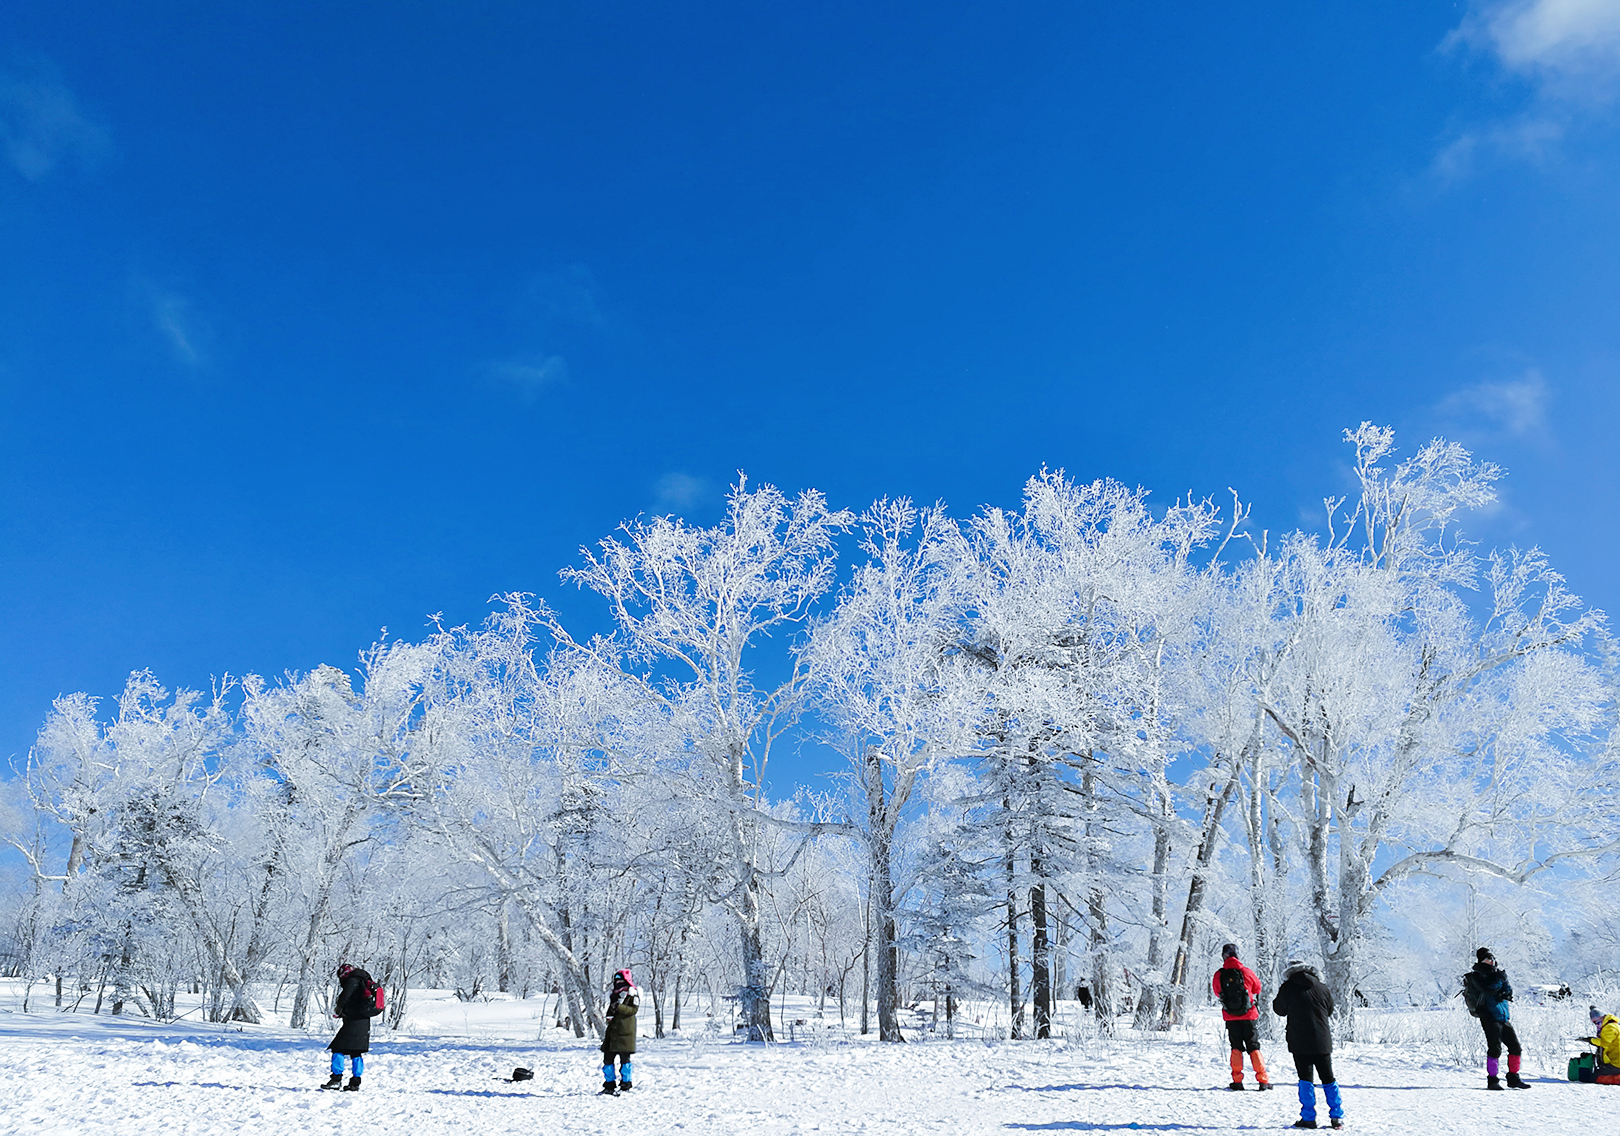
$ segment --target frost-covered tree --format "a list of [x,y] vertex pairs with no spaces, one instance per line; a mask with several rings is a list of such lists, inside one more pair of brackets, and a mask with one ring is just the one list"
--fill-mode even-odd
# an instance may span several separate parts
[[1482,872],[1521,882],[1564,860],[1613,843],[1616,837],[1613,782],[1594,777],[1580,754],[1600,744],[1608,722],[1610,688],[1583,646],[1604,636],[1603,616],[1584,608],[1539,551],[1494,553],[1484,560],[1484,591],[1477,604],[1470,601],[1482,560],[1455,532],[1458,513],[1491,502],[1499,470],[1438,439],[1389,469],[1393,432],[1366,424],[1346,436],[1355,447],[1359,494],[1348,504],[1329,502],[1334,525],[1324,543],[1296,535],[1279,552],[1290,603],[1281,628],[1285,654],[1260,706],[1292,748],[1299,793],[1292,820],[1301,844],[1315,936],[1338,1004],[1350,1007],[1374,910],[1387,890],[1419,872]]
[[741,477],[728,496],[725,519],[708,529],[661,516],[622,525],[621,538],[603,538],[596,551],[583,550],[585,565],[563,571],[563,578],[603,595],[632,660],[658,669],[645,687],[685,732],[696,772],[688,787],[724,821],[726,877],[719,898],[736,920],[743,976],[741,995],[748,1028],[757,1039],[771,1038],[768,967],[763,954],[760,852],[762,825],[767,824],[764,777],[774,742],[794,723],[802,706],[805,670],[797,665],[781,680],[757,686],[755,655],[764,644],[802,623],[834,582],[835,538],[854,521],[850,513],[830,510],[821,494],[809,490],[791,499],[770,484],[752,491]]
[[899,933],[894,841],[919,780],[940,763],[970,748],[976,708],[958,654],[971,552],[956,527],[938,507],[920,512],[903,499],[879,501],[860,518],[865,563],[857,565],[833,612],[816,626],[802,653],[817,704],[834,746],[847,758],[860,801],[858,829],[868,852],[868,887],[877,942],[877,1005],[880,1040],[903,1041],[899,1021]]
[[[245,697],[241,712],[243,744],[274,787],[262,804],[273,814],[272,846],[264,862],[255,912],[265,911],[282,874],[302,885],[290,894],[300,911],[291,949],[298,969],[290,1024],[299,1029],[308,1023],[312,997],[328,976],[318,965],[334,907],[344,901],[339,884],[361,847],[373,839],[373,829],[387,801],[402,790],[395,778],[401,756],[410,751],[412,730],[417,726],[431,653],[422,646],[398,641],[375,644],[362,658],[361,689],[356,691],[348,674],[329,665],[272,687],[253,675],[244,680]],[[263,947],[250,939],[249,958],[261,959]]]
[[[1076,486],[1058,472],[1045,471],[1027,483],[1022,511],[985,510],[970,525],[979,565],[967,651],[983,667],[985,713],[982,729],[987,798],[1004,838],[1010,1000],[1015,1037],[1023,1014],[1018,985],[1020,894],[1028,894],[1035,1036],[1050,1032],[1051,992],[1049,887],[1081,894],[1090,941],[1092,991],[1101,1021],[1113,1022],[1110,898],[1148,932],[1144,971],[1153,977],[1157,1005],[1169,935],[1169,885],[1174,872],[1173,837],[1180,827],[1167,767],[1180,751],[1175,728],[1180,710],[1169,673],[1194,621],[1200,584],[1190,556],[1214,535],[1216,512],[1208,503],[1178,504],[1154,518],[1144,492],[1106,481]],[[1129,831],[1145,831],[1152,843],[1147,892],[1117,886],[1127,865],[1114,854]]]
[[499,904],[510,902],[523,914],[528,931],[550,954],[561,974],[562,991],[575,1032],[604,1029],[591,964],[613,917],[604,872],[623,851],[612,830],[619,785],[643,771],[654,735],[644,715],[651,707],[638,684],[614,665],[611,650],[600,642],[584,649],[564,641],[549,657],[542,673],[533,659],[534,627],[549,617],[515,593],[478,630],[440,630],[430,641],[434,657],[424,712],[398,776],[410,786],[408,810],[414,826],[428,834],[456,861],[478,868]]
[[[220,805],[218,752],[231,731],[223,686],[208,699],[184,689],[171,695],[149,672],[135,672],[119,698],[114,719],[105,725],[96,720],[96,702],[81,695],[59,699],[29,760],[28,783],[36,808],[68,829],[71,835],[66,863],[57,878],[81,915],[76,931],[103,951],[114,989],[114,1013],[128,1000],[142,999],[148,1012],[160,1016],[172,1010],[174,988],[181,971],[190,968],[186,945],[193,943],[221,984],[231,989],[234,1011],[251,1022],[260,1018],[209,900],[218,858],[224,849],[213,811]],[[51,875],[36,861],[35,873]]]

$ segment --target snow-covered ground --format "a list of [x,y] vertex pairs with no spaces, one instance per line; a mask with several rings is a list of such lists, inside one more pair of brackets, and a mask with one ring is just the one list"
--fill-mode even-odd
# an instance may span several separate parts
[[[471,1003],[415,990],[406,1033],[379,1032],[359,1094],[316,1091],[327,1072],[326,1038],[278,1027],[231,1027],[52,1012],[20,1013],[0,990],[0,1133],[219,1134],[389,1133],[404,1136],[561,1133],[630,1136],[668,1132],[761,1136],[792,1133],[1027,1133],[1143,1130],[1221,1134],[1287,1128],[1298,1116],[1291,1064],[1278,1046],[1267,1054],[1278,1088],[1269,1094],[1226,1092],[1226,1054],[1215,1014],[1170,1037],[1103,1039],[1075,1028],[1070,1039],[1045,1042],[936,1041],[890,1046],[837,1034],[771,1046],[737,1044],[714,1035],[642,1041],[632,1094],[600,1098],[600,1059],[591,1043],[552,1028],[540,1000]],[[1543,1022],[1548,1049],[1525,1063],[1533,1091],[1486,1093],[1480,1068],[1456,1064],[1469,1020],[1434,1030],[1421,1021],[1386,1030],[1391,1042],[1343,1045],[1335,1058],[1351,1130],[1390,1133],[1579,1132],[1603,1127],[1620,1101],[1620,1089],[1566,1083],[1555,1038],[1580,1033],[1584,1015],[1570,1007]],[[534,1069],[534,1081],[506,1082],[515,1065]]]

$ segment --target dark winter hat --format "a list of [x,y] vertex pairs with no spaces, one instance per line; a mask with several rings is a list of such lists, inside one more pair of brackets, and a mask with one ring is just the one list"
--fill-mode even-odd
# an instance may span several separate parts
[[1494,962],[1494,957],[1490,949],[1485,947],[1479,947],[1476,952],[1476,960],[1481,962],[1489,960]]
[[614,987],[628,987],[633,985],[630,968],[625,968],[616,972],[613,981]]
[[1221,951],[1223,959],[1230,958],[1234,958],[1238,956],[1238,946],[1234,943],[1227,943],[1222,946]]
[[352,964],[343,963],[338,966],[336,972],[339,979],[345,978],[356,969]]

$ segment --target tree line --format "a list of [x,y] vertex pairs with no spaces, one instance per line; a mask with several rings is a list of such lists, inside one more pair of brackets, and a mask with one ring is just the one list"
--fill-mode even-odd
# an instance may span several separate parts
[[[944,507],[881,499],[859,514],[738,478],[717,525],[637,517],[561,574],[606,603],[613,631],[580,639],[531,594],[502,595],[483,624],[372,644],[352,672],[326,665],[272,682],[255,675],[172,694],[141,671],[108,708],[83,693],[59,698],[11,783],[3,829],[27,868],[10,898],[3,964],[59,1008],[171,1015],[182,986],[202,992],[211,1019],[259,1021],[286,1004],[293,1027],[313,1023],[337,958],[361,962],[390,987],[392,1021],[407,1015],[412,984],[555,995],[556,1015],[580,1034],[603,1029],[600,985],[622,959],[639,965],[661,1034],[699,992],[732,1005],[748,1037],[774,1038],[772,997],[789,989],[870,1013],[883,1040],[901,1040],[905,1000],[927,997],[948,1031],[963,1000],[999,999],[1012,1037],[1048,1037],[1057,999],[1081,993],[1101,1027],[1169,1028],[1207,994],[1210,938],[1243,937],[1263,979],[1300,953],[1319,959],[1338,1006],[1349,1008],[1386,959],[1401,896],[1449,894],[1589,879],[1619,844],[1612,643],[1602,614],[1583,605],[1538,549],[1480,552],[1457,523],[1492,500],[1499,469],[1440,439],[1397,461],[1392,431],[1366,424],[1345,434],[1355,454],[1353,492],[1326,500],[1320,531],[1259,531],[1244,506],[1187,499],[1156,509],[1144,490],[1042,470],[1026,484],[1021,506],[955,517]],[[783,745],[838,755],[824,787],[773,797],[767,771]]]

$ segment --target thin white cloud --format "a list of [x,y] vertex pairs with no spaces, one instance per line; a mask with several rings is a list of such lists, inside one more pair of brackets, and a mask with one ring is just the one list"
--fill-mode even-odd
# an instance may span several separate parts
[[1510,438],[1521,439],[1545,436],[1548,429],[1546,410],[1549,398],[1549,388],[1542,374],[1532,367],[1520,379],[1501,381],[1486,381],[1454,391],[1436,407],[1441,416],[1467,429],[1480,430]]
[[568,373],[567,361],[563,356],[554,354],[542,354],[498,362],[490,365],[487,371],[496,381],[511,387],[528,399],[536,397],[542,389],[566,380]]
[[657,498],[661,507],[671,510],[690,510],[712,494],[711,483],[705,479],[680,472],[668,472],[658,480],[656,487]]
[[1580,99],[1607,96],[1620,73],[1620,2],[1605,0],[1501,0],[1481,6],[1457,33],[1477,41],[1483,41],[1507,68],[1556,86],[1560,95]]
[[0,143],[11,166],[28,181],[40,181],[65,161],[73,161],[86,168],[95,165],[110,148],[107,132],[83,113],[70,89],[48,74],[26,77],[0,70]]
[[130,294],[133,308],[148,329],[156,334],[175,361],[188,368],[201,369],[210,364],[216,337],[214,326],[187,295],[167,285],[142,276],[135,276],[130,283]]
[[610,322],[605,293],[587,266],[574,263],[559,270],[539,274],[529,283],[528,298],[541,312],[546,320],[562,322],[598,330],[606,327]]
[[1443,146],[1435,156],[1432,167],[1434,173],[1446,181],[1458,180],[1472,173],[1477,162],[1487,156],[1498,156],[1540,164],[1553,156],[1566,134],[1567,124],[1565,117],[1533,112],[1505,121],[1465,130]]
[[1585,122],[1612,107],[1620,93],[1620,0],[1474,0],[1470,11],[1442,43],[1442,49],[1466,49],[1493,61],[1498,68],[1528,85],[1530,97],[1523,109],[1499,121],[1465,126],[1440,148],[1432,171],[1447,181],[1468,175],[1480,160],[1493,157],[1541,163],[1556,155],[1567,137]]
[[207,325],[195,312],[190,302],[183,297],[169,293],[154,293],[151,297],[151,312],[154,325],[169,345],[176,359],[189,366],[201,366],[205,361],[203,345],[208,335]]

